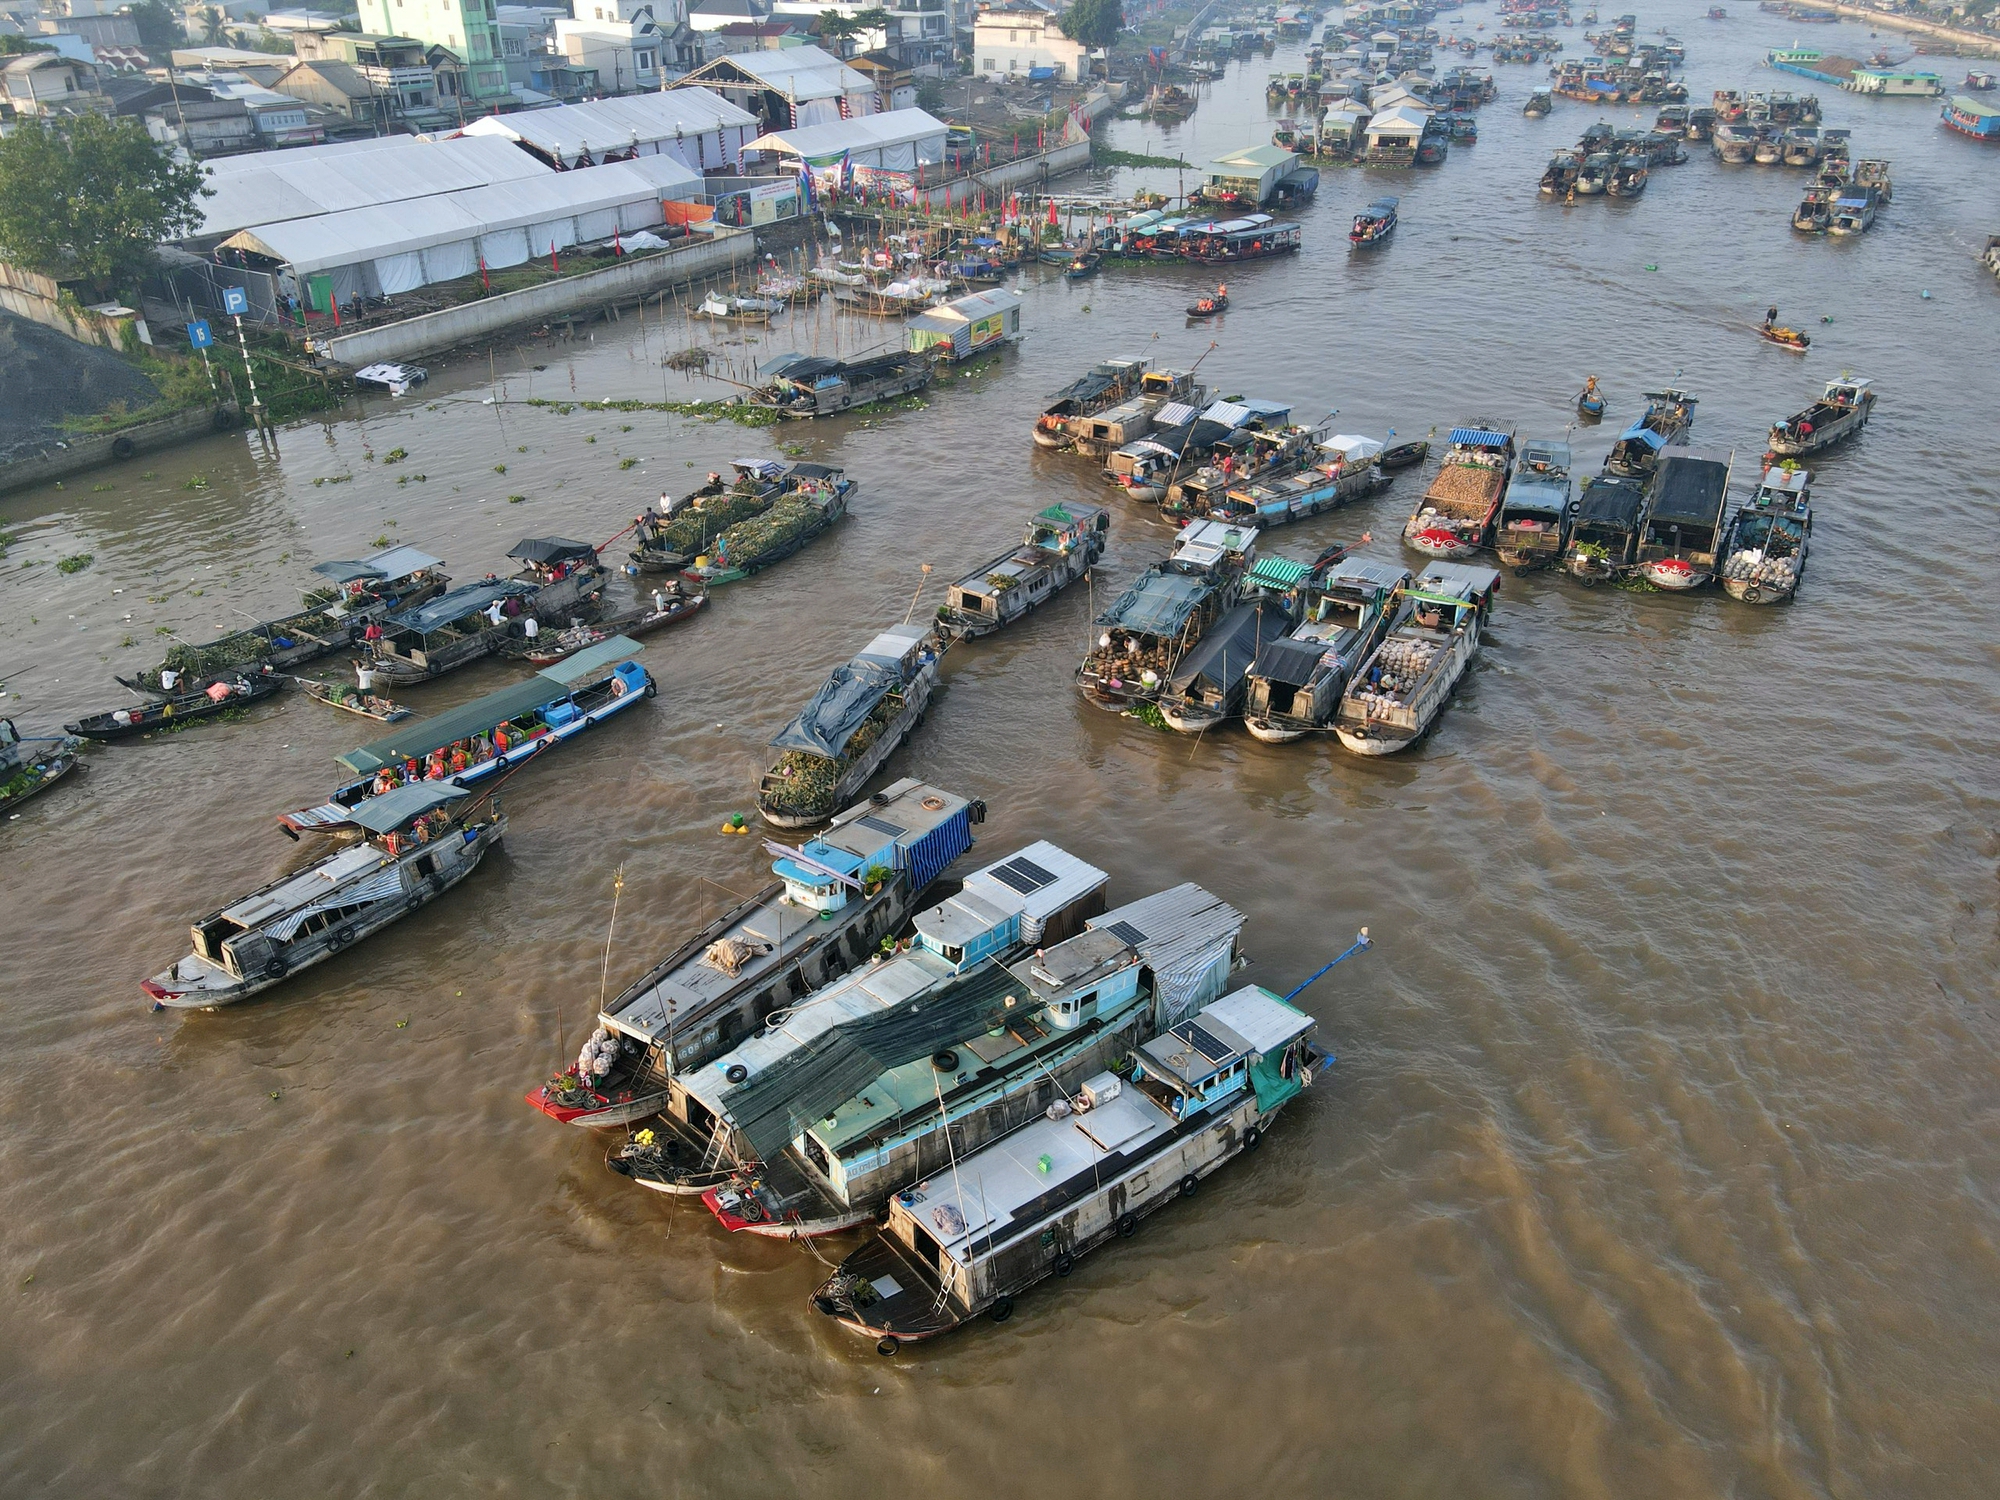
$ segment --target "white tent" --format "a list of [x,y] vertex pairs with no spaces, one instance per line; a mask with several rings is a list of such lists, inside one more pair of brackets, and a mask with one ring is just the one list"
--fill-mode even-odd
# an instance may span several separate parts
[[463,139],[497,138],[514,142],[540,157],[567,166],[601,164],[608,156],[641,157],[665,153],[696,172],[736,166],[743,141],[757,129],[757,118],[721,96],[701,87],[604,99],[586,103],[485,117],[465,127]]
[[948,126],[923,110],[911,108],[776,132],[746,142],[743,151],[768,153],[817,166],[831,165],[846,156],[857,166],[910,172],[919,164],[937,164],[943,161]]
[[876,87],[868,77],[815,45],[726,55],[707,64],[672,85],[672,89],[700,86],[745,97],[772,94],[788,105],[793,129],[877,113]]

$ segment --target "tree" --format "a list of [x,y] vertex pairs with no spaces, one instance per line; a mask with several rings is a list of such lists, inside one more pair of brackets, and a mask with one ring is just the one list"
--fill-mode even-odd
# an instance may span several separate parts
[[24,36],[13,34],[0,34],[0,56],[24,55],[33,52],[52,52],[56,50],[53,45],[31,41]]
[[1121,0],[1075,0],[1059,19],[1059,25],[1064,34],[1091,47],[1110,47],[1124,26]]
[[201,11],[202,40],[205,45],[220,46],[225,39],[225,17],[219,9],[209,5]]
[[185,36],[176,14],[161,0],[138,0],[124,9],[134,22],[142,46],[155,50],[170,49],[183,43]]
[[823,40],[832,40],[834,44],[833,52],[838,56],[845,56],[845,43],[861,29],[855,20],[836,10],[829,9],[821,13],[818,19],[818,31]]
[[129,291],[151,263],[158,243],[196,230],[202,221],[199,198],[208,194],[199,165],[177,163],[167,147],[150,139],[136,119],[111,120],[84,113],[56,128],[24,123],[0,140],[0,256],[56,279],[81,278],[118,292]]

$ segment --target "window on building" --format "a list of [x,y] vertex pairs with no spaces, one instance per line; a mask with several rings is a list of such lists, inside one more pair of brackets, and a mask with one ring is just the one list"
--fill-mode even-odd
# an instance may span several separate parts
[[654,66],[654,54],[649,51],[640,51],[635,53],[635,65],[641,71],[650,71]]

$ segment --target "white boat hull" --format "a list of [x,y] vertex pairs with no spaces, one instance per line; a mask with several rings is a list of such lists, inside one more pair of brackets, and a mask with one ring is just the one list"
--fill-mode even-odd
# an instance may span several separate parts
[[1270,720],[1245,719],[1245,727],[1252,737],[1263,743],[1276,744],[1290,743],[1305,736],[1306,730],[1279,726]]
[[1683,592],[1698,588],[1710,580],[1711,574],[1678,559],[1664,559],[1643,563],[1639,569],[1640,576],[1657,588],[1668,591]]

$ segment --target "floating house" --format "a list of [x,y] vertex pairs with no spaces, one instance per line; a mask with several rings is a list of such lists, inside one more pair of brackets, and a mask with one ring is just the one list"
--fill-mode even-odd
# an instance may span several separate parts
[[1012,291],[994,288],[962,296],[918,315],[906,325],[906,351],[913,353],[932,353],[940,358],[957,360],[1019,340],[1021,297]]

